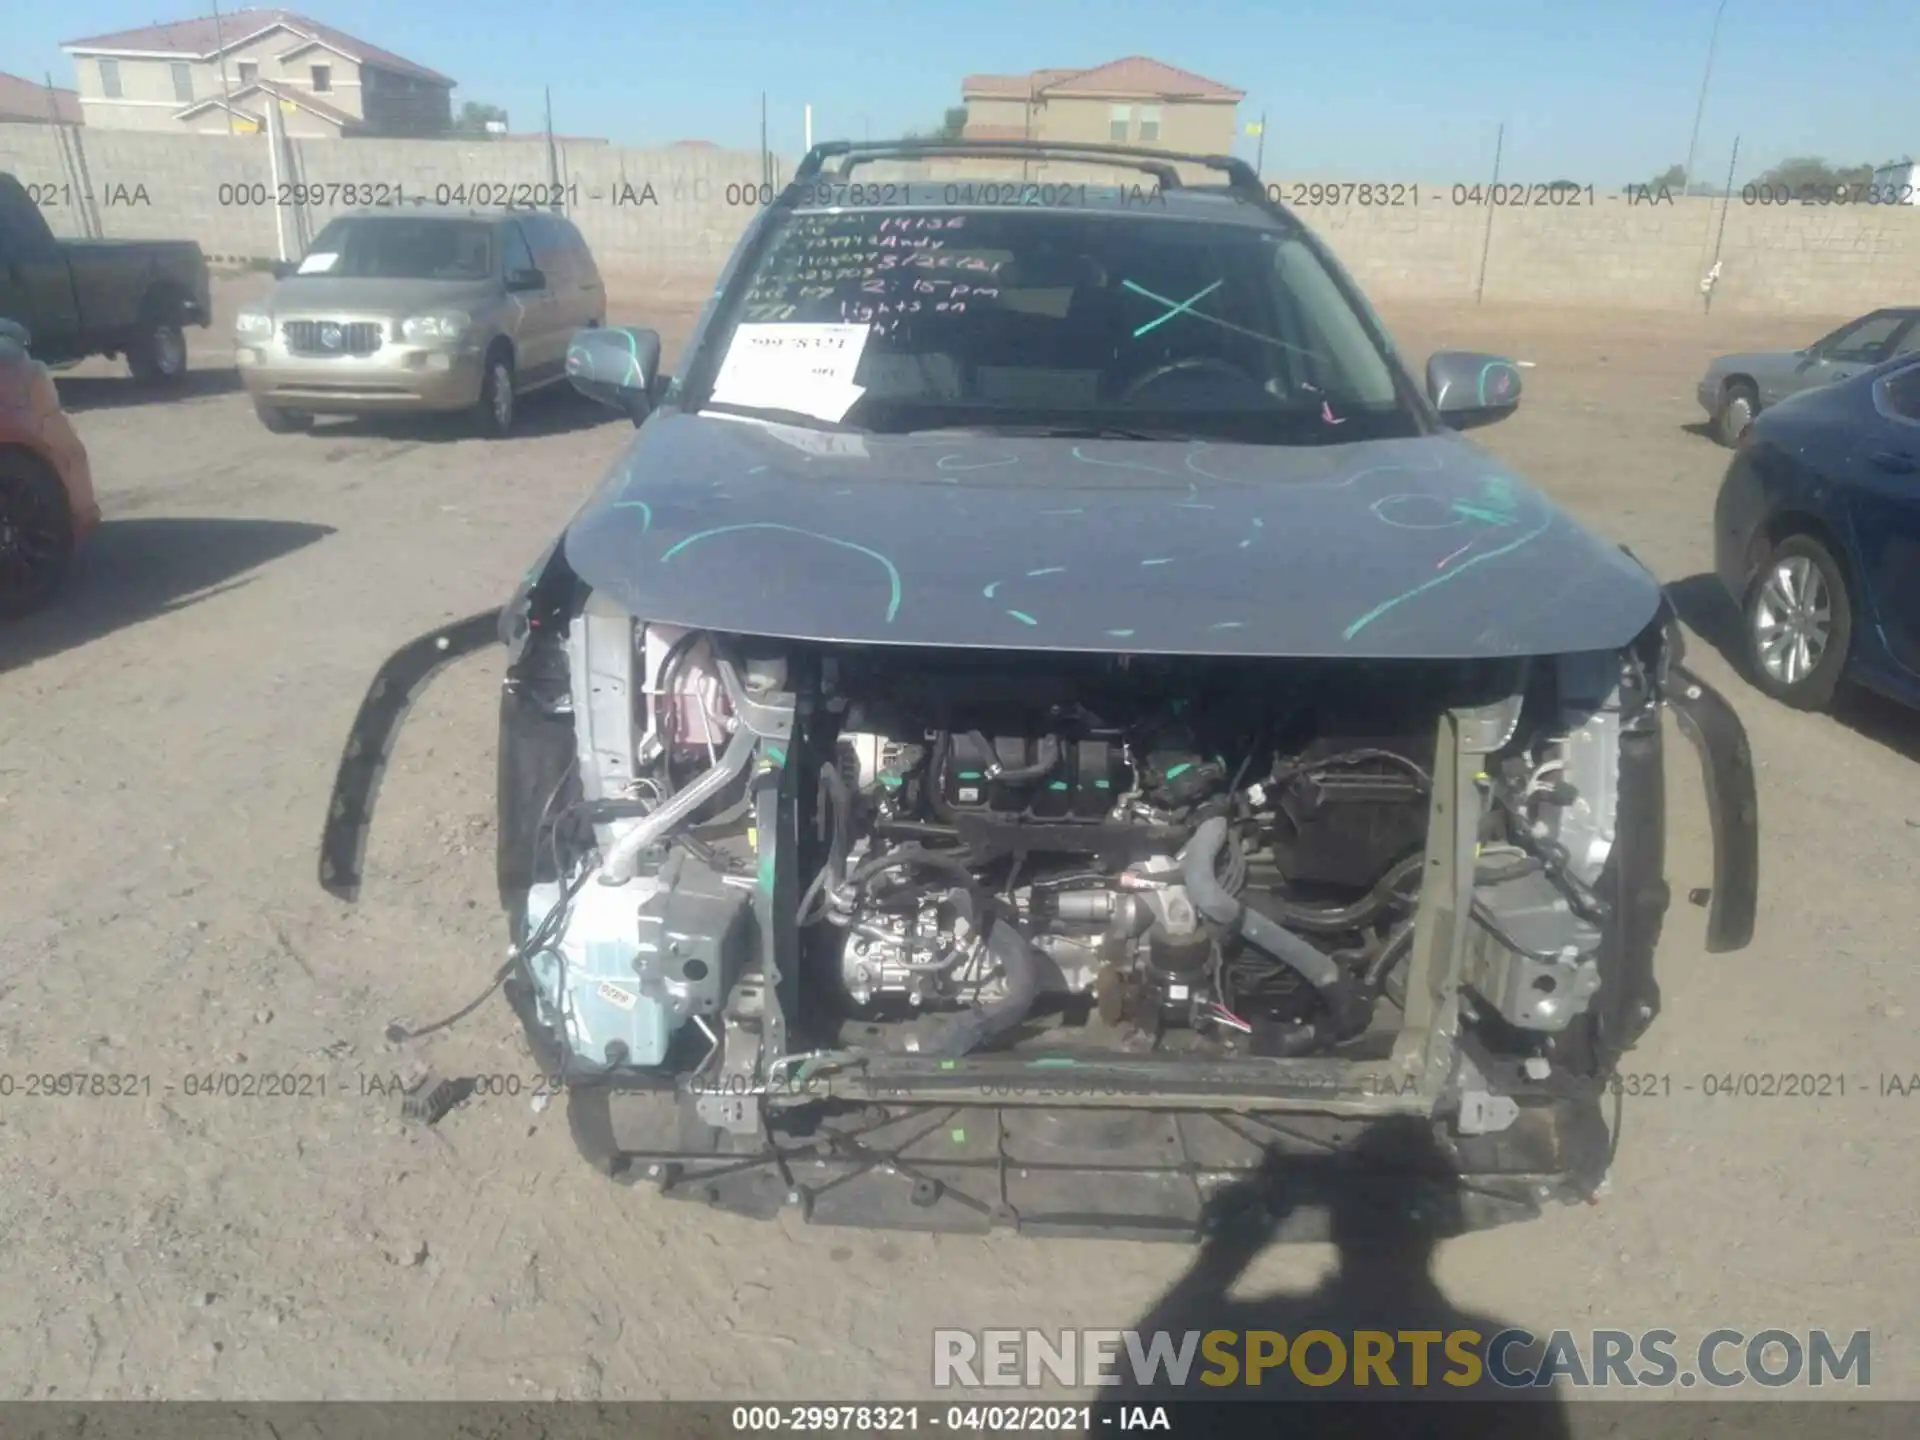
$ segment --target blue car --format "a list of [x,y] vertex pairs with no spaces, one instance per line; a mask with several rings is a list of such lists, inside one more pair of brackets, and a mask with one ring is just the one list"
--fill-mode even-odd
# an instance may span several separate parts
[[1844,679],[1920,707],[1920,355],[1906,354],[1830,387],[1793,397],[1761,415],[1748,432],[1721,485],[1715,512],[1716,573],[1742,610],[1742,645],[1752,681],[1764,692],[1798,709],[1826,709]]

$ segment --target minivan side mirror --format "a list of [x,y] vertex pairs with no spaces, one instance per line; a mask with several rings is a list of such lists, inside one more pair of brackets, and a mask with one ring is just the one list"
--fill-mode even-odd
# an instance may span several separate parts
[[505,278],[505,288],[510,293],[516,293],[541,290],[545,288],[547,282],[544,273],[537,268],[529,267],[508,272]]
[[601,326],[577,329],[569,342],[565,371],[574,388],[591,399],[626,413],[637,427],[646,419],[652,408],[652,389],[660,367],[662,342],[659,333],[651,329]]
[[1426,393],[1448,428],[1463,430],[1490,424],[1509,417],[1518,407],[1522,389],[1519,368],[1509,359],[1479,352],[1439,351],[1429,358],[1426,369]]

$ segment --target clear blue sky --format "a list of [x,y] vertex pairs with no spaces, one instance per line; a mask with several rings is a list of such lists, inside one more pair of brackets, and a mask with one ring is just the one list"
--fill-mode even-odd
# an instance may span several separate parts
[[[1505,179],[1567,179],[1609,187],[1643,179],[1684,158],[1717,0],[1515,0],[1483,7],[1425,0],[1332,0],[1316,7],[1259,0],[1109,0],[1079,4],[986,0],[940,5],[917,0],[709,0],[705,4],[589,3],[585,0],[316,0],[305,13],[457,78],[456,98],[505,106],[516,130],[539,128],[543,85],[553,86],[555,130],[642,145],[699,137],[732,147],[758,147],[761,92],[768,96],[770,144],[785,154],[801,149],[803,105],[814,105],[815,139],[881,137],[936,124],[967,73],[1088,66],[1130,54],[1146,54],[1246,90],[1242,122],[1267,114],[1266,169],[1272,175],[1442,182],[1483,176],[1491,165],[1496,126],[1507,123]],[[1920,5],[1911,0],[1732,0],[1721,28],[1696,168],[1701,179],[1723,176],[1734,136],[1741,136],[1740,180],[1793,153],[1872,163],[1920,151]],[[61,41],[211,10],[200,0],[71,0],[56,6],[11,0],[0,70],[74,83]]]

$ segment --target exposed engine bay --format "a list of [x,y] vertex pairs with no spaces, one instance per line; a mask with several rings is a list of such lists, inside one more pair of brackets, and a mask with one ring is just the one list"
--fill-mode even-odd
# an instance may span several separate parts
[[[357,898],[373,796],[401,716],[433,673],[496,633],[508,646],[498,754],[498,883],[512,944],[496,974],[540,1064],[566,1087],[568,1128],[582,1154],[614,1178],[762,1218],[794,1205],[813,1223],[1188,1240],[1209,1231],[1277,1163],[1295,1184],[1381,1186],[1453,1230],[1528,1218],[1548,1199],[1590,1200],[1605,1178],[1620,1128],[1603,1107],[1615,1067],[1659,1012],[1653,961],[1668,907],[1661,714],[1671,714],[1701,755],[1714,846],[1705,949],[1737,951],[1751,939],[1757,893],[1757,806],[1746,734],[1726,701],[1684,667],[1670,609],[1619,650],[1505,658],[1349,660],[934,648],[774,639],[641,621],[549,556],[504,613],[476,616],[396,650],[370,686],[347,742],[321,841],[320,883],[341,899]],[[1290,1209],[1270,1238],[1325,1239],[1333,1191]],[[389,1030],[397,1044],[471,1014],[487,995],[432,1026]]]
[[[769,1061],[898,1056],[941,1062],[1043,1046],[1058,1057],[1390,1060],[1405,1020],[1422,897],[1435,874],[1467,898],[1459,975],[1411,1002],[1422,1029],[1445,1014],[1481,1023],[1515,1061],[1541,1065],[1598,994],[1609,904],[1596,892],[1619,829],[1621,727],[1647,723],[1623,710],[1621,659],[1595,654],[1533,664],[1311,665],[1198,658],[1048,655],[777,643],[641,624],[590,605],[571,622],[567,694],[551,698],[573,718],[570,766],[522,842],[537,841],[521,925],[533,998],[573,1074],[653,1070],[764,1089]],[[1436,781],[1436,748],[1459,715],[1477,717],[1475,774]],[[768,991],[763,959],[790,929],[791,954]],[[1471,813],[1432,833],[1451,791],[1471,801]],[[777,1010],[782,1051],[766,1055],[768,1010]],[[1580,1026],[1583,1063],[1590,1066],[1596,1037]]]
[[[1088,997],[1105,1025],[1128,1030],[1127,1043],[1169,1043],[1177,1031],[1276,1056],[1322,1050],[1367,1028],[1366,994],[1378,992],[1406,946],[1431,788],[1432,716],[1418,735],[1369,736],[1309,705],[1275,718],[1248,693],[1187,693],[1177,672],[1138,663],[1082,682],[1053,669],[1044,682],[999,660],[954,674],[933,694],[880,657],[866,667],[837,663],[832,684],[844,702],[835,764],[823,767],[820,784],[832,842],[799,919],[841,931],[839,980],[855,1006],[974,1010],[1015,1023],[1049,997]],[[980,922],[991,914],[1024,942],[994,945]]]

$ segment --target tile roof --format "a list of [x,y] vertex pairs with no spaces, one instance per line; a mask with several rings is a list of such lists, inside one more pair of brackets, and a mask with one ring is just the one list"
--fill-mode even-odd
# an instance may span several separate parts
[[233,91],[230,97],[213,96],[185,108],[178,115],[183,118],[212,106],[228,104],[239,114],[241,102],[251,96],[263,95],[292,104],[344,128],[356,125],[355,117],[301,90],[268,82],[256,81]]
[[47,122],[54,118],[60,123],[78,125],[84,123],[78,96],[75,91],[54,87],[53,92],[53,115],[49,115],[48,87],[43,83],[0,72],[0,121]]
[[292,11],[273,9],[241,9],[228,12],[217,21],[211,16],[155,25],[63,42],[63,48],[71,52],[92,53],[133,52],[182,55],[198,59],[213,59],[223,46],[229,50],[277,27],[285,29],[302,41],[323,43],[359,63],[401,74],[411,75],[451,87],[456,83],[449,77]]
[[962,83],[963,94],[986,97],[1024,98],[1032,91],[1079,73],[1078,69],[1042,69],[1023,75],[974,74],[966,76]]
[[1018,76],[977,74],[965,77],[962,84],[963,95],[984,98],[1023,98],[1041,90],[1050,95],[1115,95],[1169,99],[1196,99],[1238,101],[1245,98],[1245,92],[1149,57],[1131,56],[1081,70],[1045,69]]

